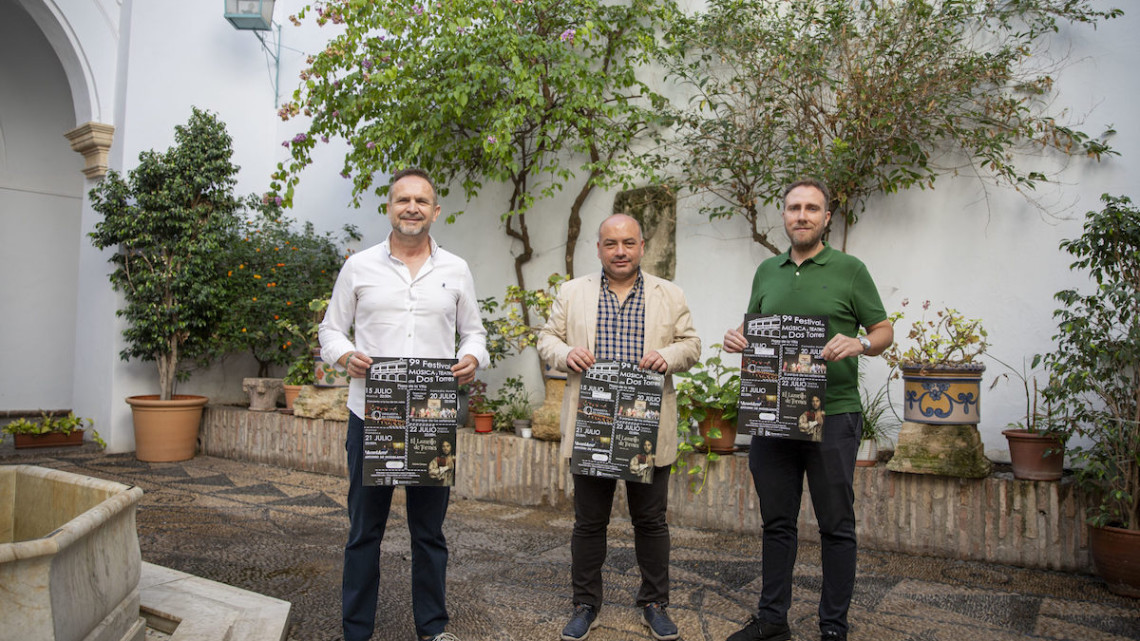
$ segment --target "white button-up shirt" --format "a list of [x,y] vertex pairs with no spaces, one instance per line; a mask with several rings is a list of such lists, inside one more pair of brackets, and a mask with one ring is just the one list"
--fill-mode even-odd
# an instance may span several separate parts
[[[466,261],[443,249],[431,238],[431,254],[414,278],[405,264],[391,254],[388,240],[349,257],[339,272],[327,310],[319,330],[322,360],[333,364],[350,351],[361,352],[371,357],[461,358],[469,353],[478,360],[480,369],[487,367],[489,360],[486,344],[486,333],[481,321],[472,275]],[[364,417],[364,379],[352,378],[349,389],[348,408],[358,416]],[[460,337],[457,351],[455,338],[457,330]]]

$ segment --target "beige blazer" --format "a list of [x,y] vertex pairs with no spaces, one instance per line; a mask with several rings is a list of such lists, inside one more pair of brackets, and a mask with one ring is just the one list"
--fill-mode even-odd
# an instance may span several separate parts
[[[643,272],[645,292],[645,324],[644,351],[657,350],[668,364],[663,386],[662,411],[656,453],[658,466],[671,465],[676,459],[678,440],[676,398],[671,376],[673,372],[686,370],[698,361],[701,353],[701,342],[692,324],[690,312],[682,290],[671,282]],[[597,319],[601,272],[572,279],[561,285],[558,295],[552,306],[549,319],[540,332],[537,346],[541,357],[550,367],[569,373],[561,414],[561,457],[570,458],[572,451],[574,426],[582,375],[569,370],[566,363],[568,354],[573,347],[584,346],[592,352],[596,349]]]

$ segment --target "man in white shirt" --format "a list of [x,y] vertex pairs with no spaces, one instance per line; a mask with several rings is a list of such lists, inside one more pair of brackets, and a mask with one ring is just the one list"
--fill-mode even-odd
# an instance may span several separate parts
[[[346,444],[350,481],[348,504],[350,524],[342,582],[342,622],[345,641],[367,641],[374,630],[378,595],[380,548],[394,490],[392,486],[363,486],[363,443],[364,379],[373,356],[437,358],[459,358],[451,370],[460,384],[472,381],[478,367],[487,367],[486,335],[479,314],[472,275],[465,261],[438,246],[428,232],[442,211],[432,181],[424,170],[406,169],[392,176],[388,198],[388,216],[393,230],[384,242],[349,257],[340,271],[319,334],[323,359],[346,369],[351,378],[347,405],[350,411]],[[450,487],[405,487],[408,524],[411,535],[413,612],[417,637],[426,641],[458,641],[445,629],[449,621],[445,600],[446,567],[448,552],[442,527],[449,499]],[[458,349],[455,344],[456,331],[460,337]]]

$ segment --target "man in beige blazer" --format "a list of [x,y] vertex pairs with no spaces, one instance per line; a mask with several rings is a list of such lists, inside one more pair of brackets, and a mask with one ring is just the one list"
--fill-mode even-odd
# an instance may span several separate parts
[[[671,373],[688,369],[700,358],[701,346],[682,290],[671,282],[640,271],[645,245],[639,223],[629,216],[617,214],[606,219],[599,228],[598,254],[603,271],[577,278],[562,284],[537,344],[544,362],[569,374],[561,415],[561,457],[570,458],[582,374],[598,360],[628,361],[665,375],[653,481],[649,483],[626,482],[631,520],[635,531],[635,551],[642,579],[636,602],[642,610],[642,620],[656,640],[667,641],[678,638],[678,629],[665,612],[669,596],[669,532],[666,520],[669,470],[677,455],[677,409]],[[585,640],[596,623],[603,599],[601,570],[606,556],[606,532],[617,480],[574,474],[575,525],[572,536],[572,575],[574,614],[560,636],[565,641]]]

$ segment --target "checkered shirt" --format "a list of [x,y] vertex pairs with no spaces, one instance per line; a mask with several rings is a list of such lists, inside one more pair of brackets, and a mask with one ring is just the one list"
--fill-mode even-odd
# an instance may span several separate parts
[[643,355],[644,339],[644,281],[640,271],[635,284],[623,303],[619,303],[617,295],[610,290],[608,278],[602,273],[597,320],[597,337],[595,353],[596,360],[612,360],[638,363]]

